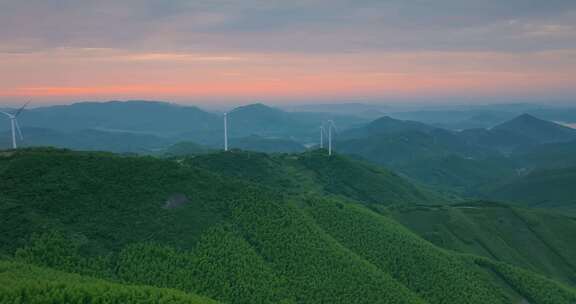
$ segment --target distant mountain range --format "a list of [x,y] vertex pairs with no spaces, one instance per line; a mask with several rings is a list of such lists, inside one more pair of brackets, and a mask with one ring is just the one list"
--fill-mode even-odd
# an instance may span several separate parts
[[[465,196],[513,199],[512,195],[487,195],[491,193],[511,192],[498,189],[507,183],[528,184],[519,180],[534,170],[571,168],[576,165],[576,130],[529,114],[518,115],[489,128],[476,128],[457,131],[417,121],[403,120],[385,116],[372,121],[352,115],[311,112],[289,112],[261,104],[253,104],[234,109],[229,113],[230,148],[271,153],[297,153],[319,146],[319,125],[332,118],[337,124],[334,145],[336,153],[346,154],[389,167],[405,177],[458,196]],[[160,102],[134,101],[122,102],[114,101],[105,103],[90,102],[25,110],[21,118],[25,139],[20,146],[52,146],[80,150],[91,150],[171,156],[179,156],[203,154],[222,149],[223,133],[222,115],[205,111],[196,107],[182,106]],[[8,148],[11,139],[7,124],[0,124],[0,148]],[[476,118],[482,120],[499,115],[481,108],[468,111],[485,111]],[[455,111],[430,114],[455,116]],[[530,111],[544,111],[537,108],[525,108]],[[342,105],[343,111],[353,105]]]
[[[383,147],[379,150],[375,145],[381,145],[388,141],[395,139],[410,147],[412,151],[424,150],[430,152],[444,150],[448,153],[460,155],[466,157],[474,157],[494,152],[510,152],[520,149],[542,144],[567,142],[576,140],[576,130],[562,125],[540,119],[528,114],[524,114],[489,129],[480,128],[457,131],[451,131],[425,124],[420,122],[394,119],[389,117],[383,117],[359,128],[347,130],[338,135],[339,145],[347,152],[353,152],[354,148],[361,149],[373,149],[375,153],[379,153],[383,156],[390,152]],[[399,145],[386,146],[393,149]],[[478,153],[484,149],[485,153]]]
[[[213,147],[221,147],[223,138],[223,123],[221,114],[208,112],[192,106],[183,106],[161,102],[137,101],[112,101],[103,103],[95,102],[86,102],[63,106],[44,107],[27,110],[20,116],[20,123],[23,127],[62,132],[70,135],[80,131],[91,130],[114,133],[116,137],[131,134],[154,136],[159,138],[158,143],[184,141],[192,141]],[[254,104],[233,109],[229,114],[230,138],[241,138],[254,135],[266,138],[279,138],[288,139],[301,143],[317,142],[320,123],[329,119],[337,120],[342,129],[366,123],[366,119],[348,115],[301,112],[287,112],[261,104]],[[0,132],[9,130],[9,124],[0,124]],[[46,144],[44,142],[26,141],[28,145]],[[106,150],[108,144],[104,143],[99,149]],[[94,142],[93,146],[98,146],[101,142]],[[148,146],[143,146],[141,150],[146,150]]]
[[445,110],[440,107],[433,107],[428,109],[409,111],[388,111],[386,115],[396,119],[418,121],[435,126],[457,131],[474,128],[490,128],[523,114],[527,114],[547,120],[563,123],[576,123],[576,107],[570,107],[550,106],[530,104],[521,104],[499,105],[495,105],[448,107]]
[[576,130],[526,114],[524,114],[489,129],[474,129],[459,131],[450,131],[418,122],[398,120],[388,117],[381,118],[363,127],[345,131],[338,135],[338,139],[335,144],[337,150],[342,153],[354,155],[389,167],[413,179],[437,188],[462,194],[482,197],[486,189],[497,187],[499,183],[515,179],[533,169],[553,167],[558,168],[576,165],[576,157],[571,153],[576,151]]
[[[24,140],[19,142],[19,146],[24,147],[42,146],[47,147],[57,147],[78,150],[92,150],[107,151],[119,153],[128,153],[151,154],[155,153],[176,142],[174,140],[144,133],[135,133],[116,131],[105,131],[90,129],[86,129],[66,131],[43,128],[24,127],[22,130],[24,135]],[[9,147],[11,135],[9,131],[4,131],[0,133],[0,149]]]
[[386,165],[397,165],[408,162],[415,161],[435,159],[451,155],[460,155],[464,157],[479,157],[484,154],[483,150],[479,150],[476,146],[468,144],[466,140],[462,138],[459,133],[431,126],[420,122],[399,120],[388,117],[382,117],[360,128],[348,130],[337,135],[336,148],[342,153],[358,155],[372,161]]

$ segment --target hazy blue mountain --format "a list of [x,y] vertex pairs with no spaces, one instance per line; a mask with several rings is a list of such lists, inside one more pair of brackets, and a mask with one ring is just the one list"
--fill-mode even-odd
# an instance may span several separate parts
[[460,130],[474,128],[491,128],[495,126],[525,113],[547,120],[566,123],[572,123],[576,122],[576,107],[562,107],[551,105],[525,104],[496,104],[492,105],[476,105],[445,107],[440,106],[410,111],[397,112],[390,112],[386,115],[397,119],[412,120],[422,122],[432,125],[453,130]]
[[548,121],[537,118],[528,114],[523,114],[490,129],[485,129],[481,128],[464,130],[459,133],[462,139],[471,144],[482,148],[509,154],[519,150],[526,151],[539,144],[571,141],[576,139],[576,130]]
[[[61,132],[74,132],[87,129],[111,132],[117,132],[149,135],[183,141],[191,141],[214,147],[221,147],[223,138],[223,118],[221,114],[211,113],[193,106],[186,106],[154,101],[112,101],[108,102],[84,102],[67,105],[43,107],[25,110],[20,118],[20,122],[23,127],[49,129]],[[261,104],[253,104],[234,109],[229,115],[230,138],[239,138],[255,135],[264,137],[288,139],[302,143],[318,142],[319,127],[323,121],[331,119],[344,129],[365,123],[366,119],[359,118],[354,116],[326,113],[298,112],[287,112]],[[0,131],[9,130],[9,123],[0,123]]]
[[204,132],[221,126],[219,116],[204,111],[196,107],[190,106],[183,106],[161,102],[139,101],[111,101],[109,102],[83,102],[70,105],[45,107],[28,110],[23,113],[20,121],[23,126],[55,129],[53,130],[69,131],[85,129],[97,129],[152,134],[160,136],[177,136],[185,131]]
[[[90,150],[107,151],[121,153],[142,153],[146,154],[155,153],[174,142],[169,139],[147,134],[139,134],[123,132],[111,132],[89,129],[66,132],[42,128],[32,128],[26,127],[22,129],[24,136],[24,140],[19,140],[18,145],[22,147],[28,147],[49,146],[80,150]],[[11,147],[11,134],[7,130],[0,133],[0,149],[6,149]]]
[[517,114],[513,112],[500,111],[496,110],[476,109],[470,109],[462,110],[455,109],[451,110],[425,110],[390,113],[389,116],[397,119],[417,121],[450,129],[456,130],[470,128],[485,128],[492,127],[500,123],[516,116]]
[[576,107],[541,107],[541,108],[525,111],[528,113],[546,120],[562,122],[567,123],[576,123]]
[[461,130],[477,128],[491,128],[510,119],[514,117],[514,114],[505,112],[485,111],[480,111],[479,110],[477,114],[476,111],[471,112],[472,116],[466,118],[455,122],[441,123],[433,123],[434,126],[442,127],[447,129],[454,130]]
[[505,131],[519,137],[525,137],[537,143],[549,143],[570,141],[576,139],[576,130],[548,121],[540,119],[528,114],[524,114],[497,126],[492,129],[494,131]]
[[259,103],[236,108],[228,114],[228,120],[230,128],[230,134],[233,136],[246,136],[257,132],[262,135],[277,135],[280,133],[288,133],[292,130],[301,126],[298,123],[292,119],[288,113],[276,108],[270,107]]
[[318,140],[319,128],[322,123],[328,120],[334,120],[339,127],[345,129],[368,122],[361,118],[330,113],[296,112],[286,112],[276,108],[267,106],[263,104],[252,104],[245,106],[239,107],[230,112],[228,116],[231,136],[240,137],[244,137],[252,135],[257,135],[265,137],[273,137],[290,139],[304,143],[315,142]]
[[419,122],[394,119],[390,117],[381,117],[361,127],[352,129],[342,132],[339,136],[340,139],[360,138],[374,136],[378,136],[397,133],[410,132],[414,131],[428,133],[437,128]]
[[483,156],[484,152],[469,144],[464,140],[457,133],[428,125],[420,122],[399,120],[388,117],[383,117],[372,122],[363,127],[348,130],[336,135],[335,147],[337,151],[347,154],[357,155],[374,162],[391,166],[395,166],[410,162],[417,161],[439,159],[452,155],[459,155],[463,157],[474,158]]

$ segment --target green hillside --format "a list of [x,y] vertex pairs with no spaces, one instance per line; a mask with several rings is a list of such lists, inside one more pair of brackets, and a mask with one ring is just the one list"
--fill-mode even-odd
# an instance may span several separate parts
[[546,276],[560,279],[572,285],[576,283],[576,234],[567,232],[576,230],[576,218],[568,217],[558,214],[530,209],[512,207],[501,204],[477,202],[448,206],[427,207],[423,206],[411,207],[407,206],[387,209],[389,215],[422,237],[438,246],[459,252],[482,256],[512,264],[541,273]]
[[214,150],[208,147],[193,142],[187,141],[183,142],[179,142],[170,146],[163,151],[162,150],[162,154],[168,157],[191,155],[204,154],[213,152]]
[[434,192],[415,185],[392,172],[378,166],[339,155],[327,156],[327,150],[317,150],[300,154],[269,155],[267,154],[242,151],[236,151],[232,153],[217,153],[185,159],[185,163],[225,175],[253,182],[275,188],[282,192],[296,194],[308,193],[337,195],[371,204],[382,204],[386,205],[397,204],[434,203],[447,199]]
[[[387,195],[383,192],[351,191],[373,176],[390,179],[389,184],[400,183],[393,191],[398,198],[414,196],[409,183],[388,172],[340,157],[330,158],[313,153],[276,158],[255,153],[224,153],[187,159],[163,160],[150,157],[126,157],[110,154],[34,149],[0,153],[0,231],[0,255],[21,263],[32,264],[106,281],[119,288],[140,285],[176,289],[181,297],[199,295],[227,303],[496,303],[517,303],[524,299],[533,304],[572,304],[576,299],[576,292],[570,287],[544,278],[530,271],[471,256],[466,256],[442,249],[406,229],[389,216],[373,211],[385,208],[386,204],[366,204],[371,195]],[[283,174],[271,174],[268,182],[267,173],[254,165],[258,164],[274,173],[279,160],[281,168],[306,181],[299,183],[288,180],[285,187],[279,185]],[[13,282],[29,290],[38,284],[25,278],[18,278]],[[366,198],[363,204],[354,203],[354,196],[362,194]],[[296,175],[297,165],[308,169]],[[296,193],[297,186],[310,190]],[[10,295],[11,288],[0,296]]]
[[564,168],[576,166],[576,141],[570,141],[572,142],[554,143],[538,145],[527,151],[521,151],[511,156],[517,162],[525,168]]
[[344,154],[360,156],[365,159],[385,166],[398,167],[415,162],[436,160],[450,156],[455,155],[467,158],[478,158],[488,156],[494,153],[485,149],[480,149],[476,146],[470,144],[464,140],[458,135],[448,131],[439,129],[435,129],[427,132],[412,130],[400,131],[393,133],[376,134],[365,137],[337,140],[335,146],[337,151]]
[[398,167],[397,170],[425,184],[441,189],[458,193],[462,195],[479,195],[474,191],[481,187],[496,182],[514,177],[517,173],[515,162],[510,159],[502,157],[491,157],[479,159],[470,159],[454,155],[438,159],[415,161]]
[[541,169],[532,171],[526,175],[491,188],[487,189],[487,196],[494,199],[511,201],[528,206],[546,208],[560,208],[572,210],[576,210],[576,198],[573,187],[576,181],[576,168],[572,167],[571,168],[555,169]]
[[116,303],[120,304],[139,303],[176,303],[199,304],[218,303],[209,299],[180,291],[168,289],[112,283],[107,281],[92,278],[53,270],[20,263],[0,260],[0,303],[4,304],[15,303],[39,304],[44,303]]
[[306,149],[303,145],[293,140],[289,139],[275,138],[276,137],[271,138],[254,135],[245,137],[232,139],[230,141],[230,147],[237,149],[262,152],[269,153],[296,153],[305,151]]

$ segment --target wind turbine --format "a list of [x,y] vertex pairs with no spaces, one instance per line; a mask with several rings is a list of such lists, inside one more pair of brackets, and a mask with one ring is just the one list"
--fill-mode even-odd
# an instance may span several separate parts
[[323,124],[320,127],[320,149],[323,149],[324,147],[324,140],[325,128]]
[[227,121],[227,117],[228,113],[226,111],[224,114],[224,150],[227,151],[228,151],[228,138]]
[[17,149],[17,145],[16,132],[18,132],[20,139],[23,140],[23,135],[17,119],[17,117],[21,114],[24,109],[30,102],[29,100],[27,103],[26,103],[14,113],[10,113],[1,111],[0,112],[1,113],[5,115],[9,118],[11,123],[12,141],[12,147],[13,149]]
[[332,135],[332,130],[337,131],[336,125],[335,124],[333,120],[328,120],[328,143],[329,147],[328,148],[329,152],[329,156],[333,155],[332,154],[333,147],[332,142],[333,142]]
[[238,110],[238,108],[236,108],[228,112],[226,112],[225,111],[223,121],[224,119],[224,150],[227,151],[228,151],[228,114],[230,114]]

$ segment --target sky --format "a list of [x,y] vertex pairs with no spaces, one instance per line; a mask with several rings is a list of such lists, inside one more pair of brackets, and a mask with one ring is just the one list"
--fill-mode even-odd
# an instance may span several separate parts
[[416,100],[427,102],[482,100],[576,100],[576,0],[225,0],[0,0],[0,104],[16,104],[30,98],[37,104],[69,103],[81,100],[148,99],[199,104],[222,104],[258,101],[269,103],[296,103],[368,101],[397,102]]

